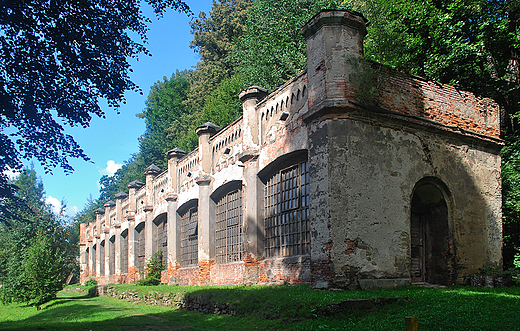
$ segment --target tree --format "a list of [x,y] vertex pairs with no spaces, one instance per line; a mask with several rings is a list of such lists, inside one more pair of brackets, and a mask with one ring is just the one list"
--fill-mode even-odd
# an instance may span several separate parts
[[235,46],[236,61],[238,65],[237,71],[244,74],[249,85],[258,85],[270,89],[275,89],[299,73],[306,68],[306,42],[300,32],[301,27],[313,16],[322,9],[327,8],[335,9],[340,7],[334,0],[255,0],[247,15],[246,28],[244,35]]
[[49,207],[45,205],[43,185],[33,169],[25,169],[12,184],[17,186],[16,196],[23,200],[25,205],[29,207],[7,223],[0,224],[0,299],[5,302],[23,302],[39,306],[55,297],[56,293],[62,288],[67,276],[79,271],[77,263],[77,235],[72,225],[68,225],[60,215],[53,214]]
[[191,77],[191,88],[187,103],[188,107],[194,110],[199,110],[203,108],[207,97],[210,94],[218,87],[223,80],[231,77],[235,70],[237,64],[233,57],[235,43],[241,38],[244,32],[247,14],[252,2],[252,0],[214,0],[211,11],[208,16],[202,11],[197,18],[190,23],[192,30],[193,39],[190,44],[193,49],[201,55],[201,60],[197,65],[196,69]]
[[504,112],[502,119],[504,134],[513,132],[518,129],[510,119],[520,111],[520,2],[510,0],[431,0],[419,2],[408,0],[402,1],[376,0],[372,1],[354,0],[349,2],[353,9],[360,11],[370,20],[365,45],[366,57],[406,72],[444,83],[473,92],[480,96],[493,98],[501,105]]
[[[7,0],[2,2],[0,14],[0,132],[0,192],[3,197],[12,195],[4,171],[10,169],[22,169],[22,159],[36,158],[48,172],[54,167],[59,166],[69,173],[74,169],[68,163],[69,157],[89,159],[71,136],[64,133],[63,125],[88,127],[92,116],[104,117],[104,112],[98,104],[99,98],[105,98],[110,106],[116,109],[125,101],[124,92],[128,90],[141,91],[129,78],[130,66],[129,59],[148,52],[145,47],[148,18],[144,17],[138,1],[70,1],[66,0],[44,1],[40,0],[28,1]],[[168,7],[190,14],[187,4],[180,0],[145,0],[152,7],[159,18]],[[133,40],[129,34],[135,34],[138,40]]]

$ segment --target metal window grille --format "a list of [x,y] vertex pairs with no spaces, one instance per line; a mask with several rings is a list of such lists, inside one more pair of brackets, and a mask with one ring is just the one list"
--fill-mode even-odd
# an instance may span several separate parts
[[216,263],[228,263],[242,260],[243,246],[243,231],[242,200],[242,192],[240,188],[225,195],[217,202],[216,211],[216,222],[215,226],[216,230]]
[[85,251],[85,259],[87,274],[89,274],[90,270],[89,266],[90,252],[89,248],[87,247]]
[[100,275],[103,276],[105,275],[105,241],[102,241],[100,244],[99,248],[100,250]]
[[137,256],[136,263],[136,267],[139,273],[142,275],[144,274],[144,268],[145,262],[144,264],[145,256],[145,223],[143,222],[135,228],[137,240],[136,247]]
[[265,251],[266,257],[286,256],[306,254],[310,253],[309,208],[309,183],[308,162],[306,161],[279,171],[269,178],[265,187]]
[[121,255],[120,253],[121,259],[121,273],[124,274],[128,273],[128,230],[125,230],[121,235]]
[[115,273],[115,237],[113,237],[109,239],[109,275],[114,275]]
[[93,245],[92,250],[92,269],[93,274],[92,276],[96,277],[96,252],[97,248],[96,245]]
[[198,223],[198,207],[196,206],[187,210],[185,213],[181,215],[181,266],[184,267],[198,265],[198,233],[197,229]]
[[159,251],[162,251],[162,260],[163,266],[167,266],[167,219],[165,218],[162,222],[157,225],[157,241],[158,239],[157,246]]

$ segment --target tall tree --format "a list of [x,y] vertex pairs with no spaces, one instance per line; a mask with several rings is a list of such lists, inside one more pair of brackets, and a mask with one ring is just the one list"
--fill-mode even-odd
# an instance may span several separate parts
[[17,218],[12,219],[7,223],[0,224],[0,299],[5,302],[24,302],[38,306],[55,297],[56,293],[62,288],[67,276],[74,272],[79,272],[76,260],[77,254],[77,235],[72,226],[65,223],[61,215],[55,215],[45,203],[43,185],[33,169],[25,169],[13,183],[18,187],[16,194],[29,208],[20,213]]
[[[125,101],[124,92],[128,90],[141,91],[129,78],[130,67],[129,58],[148,53],[145,47],[148,18],[143,15],[138,1],[114,1],[102,0],[93,2],[64,0],[46,1],[40,0],[28,1],[3,0],[0,15],[0,144],[0,192],[2,197],[10,195],[12,187],[8,186],[4,171],[8,169],[22,169],[22,159],[36,158],[48,172],[54,167],[61,166],[67,173],[73,170],[67,159],[71,157],[89,159],[71,136],[64,133],[63,125],[88,127],[92,116],[104,117],[104,112],[98,104],[99,98],[105,98],[111,107],[116,108]],[[146,0],[159,17],[168,7],[188,13],[190,8],[181,0]],[[131,39],[131,34],[136,34],[137,40]]]
[[258,85],[270,89],[275,89],[299,73],[306,68],[306,43],[300,32],[301,27],[313,16],[322,9],[327,8],[335,9],[341,7],[335,0],[254,0],[253,5],[248,12],[245,32],[243,38],[239,40],[235,47],[236,59],[238,66],[237,71],[244,74],[249,85]]
[[198,110],[203,108],[207,97],[217,88],[221,81],[231,77],[235,70],[236,66],[233,57],[234,45],[242,36],[244,32],[248,9],[249,9],[253,0],[214,0],[209,16],[202,11],[197,18],[190,23],[192,30],[193,39],[191,42],[191,47],[200,54],[201,60],[197,65],[196,69],[191,78],[192,86],[188,99],[188,105],[191,109]]

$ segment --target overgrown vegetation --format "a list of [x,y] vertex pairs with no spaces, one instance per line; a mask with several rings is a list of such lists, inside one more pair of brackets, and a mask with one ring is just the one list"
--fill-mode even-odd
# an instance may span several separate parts
[[[148,306],[105,297],[90,298],[61,292],[59,299],[43,306],[43,310],[35,314],[34,310],[14,305],[0,307],[0,329],[109,330],[131,328],[136,331],[153,328],[184,327],[193,330],[380,330],[404,330],[404,316],[419,316],[419,330],[516,330],[520,311],[520,288],[469,288],[461,287],[441,289],[437,288],[408,287],[391,290],[363,291],[328,291],[312,290],[305,286],[179,287],[162,286],[154,287],[139,287],[127,285],[115,285],[122,290],[140,291],[144,294],[151,291],[168,292],[178,292],[205,297],[209,301],[229,304],[234,307],[235,315],[205,314],[159,306]],[[370,308],[336,310],[334,306],[348,299],[374,299],[380,297],[400,299]]]
[[17,187],[16,195],[28,208],[20,211],[6,222],[0,224],[0,298],[4,303],[17,302],[34,305],[38,308],[43,304],[55,298],[57,292],[62,289],[67,279],[78,275],[79,271],[76,258],[78,235],[74,226],[67,224],[64,216],[54,214],[44,202],[44,190],[43,185],[32,169],[26,169],[11,183]]
[[142,279],[137,282],[137,285],[146,286],[158,286],[161,282],[161,272],[165,270],[165,267],[162,262],[163,258],[162,251],[158,251],[153,254],[151,258],[148,262],[146,266],[146,276]]

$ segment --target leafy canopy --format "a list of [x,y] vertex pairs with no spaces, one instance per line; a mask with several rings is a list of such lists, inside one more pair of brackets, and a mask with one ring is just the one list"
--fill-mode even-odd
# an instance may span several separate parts
[[[138,1],[95,1],[41,0],[27,1],[7,0],[2,2],[0,14],[0,146],[0,197],[11,196],[13,187],[6,185],[7,178],[4,174],[5,169],[22,169],[22,159],[37,159],[48,172],[54,167],[59,166],[69,173],[74,169],[67,163],[70,157],[90,160],[72,137],[64,132],[64,125],[88,127],[92,116],[104,117],[104,112],[97,101],[104,97],[110,106],[116,109],[125,101],[124,92],[128,90],[141,91],[129,78],[130,67],[129,59],[148,52],[145,47],[148,18],[143,15]],[[190,13],[188,6],[182,0],[145,0],[159,17],[168,8]],[[137,40],[132,39],[131,34],[137,35]]]

